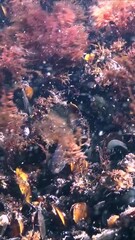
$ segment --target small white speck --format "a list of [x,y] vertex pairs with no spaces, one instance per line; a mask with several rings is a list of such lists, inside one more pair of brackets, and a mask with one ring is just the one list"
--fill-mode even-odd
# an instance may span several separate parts
[[47,76],[51,76],[51,73],[49,72],[47,72]]
[[105,133],[102,131],[101,131],[99,132],[99,136],[101,136]]
[[24,130],[24,134],[26,137],[29,136],[30,132],[30,129],[27,127],[25,127]]

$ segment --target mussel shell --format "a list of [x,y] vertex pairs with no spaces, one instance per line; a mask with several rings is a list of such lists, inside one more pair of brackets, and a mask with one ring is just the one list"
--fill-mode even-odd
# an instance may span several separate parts
[[117,139],[114,139],[110,141],[107,146],[107,151],[110,153],[114,153],[116,148],[122,149],[121,150],[122,152],[122,150],[127,152],[128,152],[128,151],[127,147],[125,143]]
[[126,154],[128,153],[128,149],[125,143],[117,139],[114,139],[110,141],[107,145],[107,152],[110,156],[110,160],[113,161],[114,165],[113,167],[115,167],[115,162],[117,162],[122,159],[123,159]]

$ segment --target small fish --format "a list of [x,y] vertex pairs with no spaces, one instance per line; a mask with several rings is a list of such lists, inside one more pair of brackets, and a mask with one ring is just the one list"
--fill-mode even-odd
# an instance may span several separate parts
[[1,4],[0,5],[0,25],[1,27],[5,25],[5,24],[9,24],[9,21],[7,11],[5,7]]
[[40,233],[41,239],[43,240],[47,239],[46,236],[46,228],[45,221],[42,208],[41,205],[41,203],[38,207],[38,222]]
[[94,60],[95,56],[95,54],[93,53],[88,53],[84,56],[84,60],[87,62],[92,62]]
[[57,174],[61,172],[64,168],[67,162],[64,160],[64,153],[62,145],[58,145],[51,159],[49,160],[48,165],[48,166],[50,170],[53,174]]
[[27,98],[26,93],[23,87],[22,88],[23,97],[21,98],[23,98],[23,102],[25,111],[28,115],[32,115],[32,109],[29,102],[28,97]]
[[24,85],[24,88],[27,98],[30,99],[33,97],[34,92],[32,87],[28,85]]
[[7,11],[5,7],[1,4],[0,5],[0,18],[4,18],[3,19],[7,17]]

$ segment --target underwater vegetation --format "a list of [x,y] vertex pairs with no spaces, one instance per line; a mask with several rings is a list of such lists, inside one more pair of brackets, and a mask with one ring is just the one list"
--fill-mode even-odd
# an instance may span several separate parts
[[110,23],[115,25],[121,33],[122,35],[126,33],[128,33],[130,34],[135,32],[135,13],[134,15],[135,4],[133,0],[122,0],[124,1],[118,0],[110,0],[108,4],[107,5],[105,0],[98,0],[97,3],[98,4],[91,7],[90,8],[90,13],[91,15],[94,19],[94,26],[98,29],[100,29],[108,26]]
[[135,239],[135,140],[135,4],[133,0],[75,0],[1,0],[0,5],[0,239],[23,240],[112,240]]
[[[44,66],[48,62],[53,62],[56,66],[62,61],[67,61],[69,65],[80,61],[87,47],[87,38],[88,34],[85,30],[84,23],[85,19],[81,7],[70,2],[60,1],[54,2],[52,7],[51,12],[43,9],[39,1],[35,0],[25,1],[13,1],[8,1],[7,12],[7,17],[9,17],[10,24],[4,29],[0,35],[3,40],[3,46],[1,46],[1,57],[0,68],[8,68],[14,74],[19,72],[18,76],[14,76],[17,78],[25,76],[25,72],[27,72],[29,68],[41,64]],[[15,66],[17,68],[14,70]],[[15,13],[19,12],[19,14]]]

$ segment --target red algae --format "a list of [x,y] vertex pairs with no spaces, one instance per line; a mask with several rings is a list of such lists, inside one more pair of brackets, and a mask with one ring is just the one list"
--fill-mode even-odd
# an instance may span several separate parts
[[52,62],[56,65],[58,62],[65,61],[71,66],[73,63],[76,64],[81,61],[84,53],[87,47],[87,38],[88,36],[84,26],[84,21],[83,10],[79,7],[72,3],[69,3],[65,1],[55,2],[52,8],[52,12],[48,12],[44,10],[41,6],[39,1],[34,0],[28,1],[15,1],[13,0],[8,2],[7,12],[7,16],[12,24],[5,26],[0,34],[1,42],[0,70],[6,69],[12,74],[13,78],[18,79],[22,77],[27,75],[27,71],[31,68],[36,67],[36,65],[42,64],[45,62]]
[[[31,53],[30,56],[31,61],[45,61],[53,57],[56,62],[62,59],[72,62],[72,61],[76,62],[80,61],[86,49],[87,45],[87,34],[84,27],[82,18],[83,14],[79,14],[74,5],[65,1],[56,2],[51,13],[49,13],[41,8],[39,1],[21,1],[21,3],[14,1],[10,1],[11,6],[10,17],[14,24],[17,29],[16,33],[15,33],[17,41],[26,49]],[[17,11],[19,14],[15,15]]]
[[98,0],[98,4],[91,7],[90,8],[90,13],[93,18],[94,24],[98,29],[102,28],[106,26],[110,23],[113,22],[118,28],[120,32],[125,33],[134,33],[135,31],[135,2],[132,0],[112,0],[108,1],[102,0]]
[[12,77],[16,79],[20,79],[26,74],[26,70],[25,66],[26,62],[25,56],[26,58],[26,52],[21,46],[13,45],[11,46],[1,46],[0,53],[1,51],[0,60],[0,69],[5,70],[3,71],[8,70],[11,74],[12,72]]

